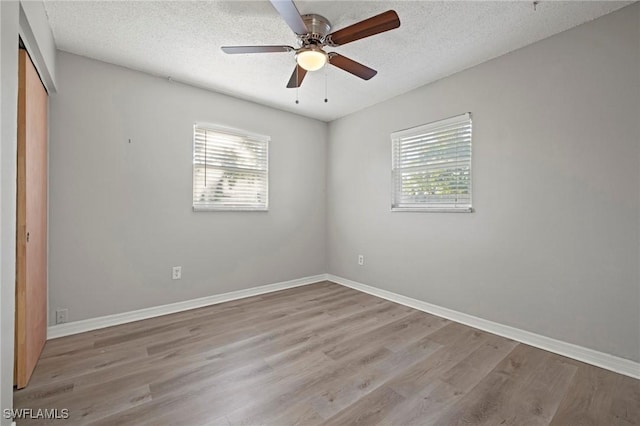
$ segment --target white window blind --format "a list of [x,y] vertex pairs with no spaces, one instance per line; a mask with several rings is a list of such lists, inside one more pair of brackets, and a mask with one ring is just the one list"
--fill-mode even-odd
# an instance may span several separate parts
[[472,125],[471,114],[467,113],[455,117],[392,133],[392,210],[449,211],[472,212],[471,181]]
[[268,209],[268,137],[215,126],[195,124],[194,129],[193,183],[193,207],[195,211],[222,210],[241,210],[262,211]]

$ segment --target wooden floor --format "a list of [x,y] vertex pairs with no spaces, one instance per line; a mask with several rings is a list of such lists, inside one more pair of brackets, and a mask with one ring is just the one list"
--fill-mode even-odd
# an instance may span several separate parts
[[[15,392],[15,408],[69,408],[70,419],[57,424],[144,425],[328,424],[333,425],[478,425],[629,425],[640,424],[640,385],[639,381],[440,318],[331,283],[325,282],[49,341],[27,389]],[[31,424],[47,424],[42,419]],[[20,420],[18,426],[30,424]]]

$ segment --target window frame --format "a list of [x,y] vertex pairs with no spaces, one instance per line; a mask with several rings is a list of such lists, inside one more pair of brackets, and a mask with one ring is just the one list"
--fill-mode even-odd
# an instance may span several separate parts
[[[475,211],[473,207],[473,120],[471,111],[465,113],[434,121],[397,131],[391,132],[391,212],[418,212],[451,213],[471,213]],[[398,205],[398,195],[396,191],[396,166],[395,150],[396,145],[400,139],[419,135],[433,129],[466,120],[468,120],[471,127],[471,139],[469,143],[470,152],[469,155],[469,183],[468,187],[469,195],[469,200],[468,205],[458,207],[452,206],[438,206],[433,203],[426,202],[422,203],[414,203],[407,205]]]
[[[270,179],[269,160],[269,151],[271,139],[270,136],[222,125],[205,122],[194,122],[192,130],[192,210],[195,212],[265,212],[269,211],[269,183]],[[255,207],[241,206],[216,206],[212,205],[202,206],[197,206],[194,202],[193,194],[195,187],[195,174],[196,164],[195,160],[196,150],[196,132],[198,128],[239,137],[244,138],[251,138],[264,143],[266,160],[264,173],[265,177],[265,201],[264,206]]]

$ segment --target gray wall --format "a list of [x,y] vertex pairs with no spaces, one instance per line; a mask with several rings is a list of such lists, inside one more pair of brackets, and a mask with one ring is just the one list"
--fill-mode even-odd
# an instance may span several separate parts
[[[329,131],[328,166],[328,272],[343,277],[473,315],[640,362],[640,234],[640,24],[638,3],[622,10],[331,123]],[[390,132],[459,114],[468,111],[473,113],[473,169],[475,214],[390,212]],[[365,255],[365,266],[357,266],[357,254]]]
[[[327,127],[325,123],[70,54],[59,51],[57,75],[59,93],[51,97],[50,160],[50,319],[53,323],[56,308],[69,308],[69,322],[325,273],[326,269],[325,248],[325,170]],[[268,212],[192,212],[192,127],[195,122],[211,122],[271,136],[270,149],[270,199]],[[182,265],[182,280],[171,281],[171,268],[175,265]]]

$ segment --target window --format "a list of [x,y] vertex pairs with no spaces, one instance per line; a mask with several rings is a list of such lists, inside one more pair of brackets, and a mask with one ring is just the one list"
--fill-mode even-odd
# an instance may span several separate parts
[[268,137],[216,126],[195,124],[194,129],[193,183],[193,211],[232,210],[264,211],[268,209]]
[[392,184],[393,188],[392,211],[443,211],[472,212],[471,185],[471,154],[472,122],[470,112],[455,117],[392,133]]

